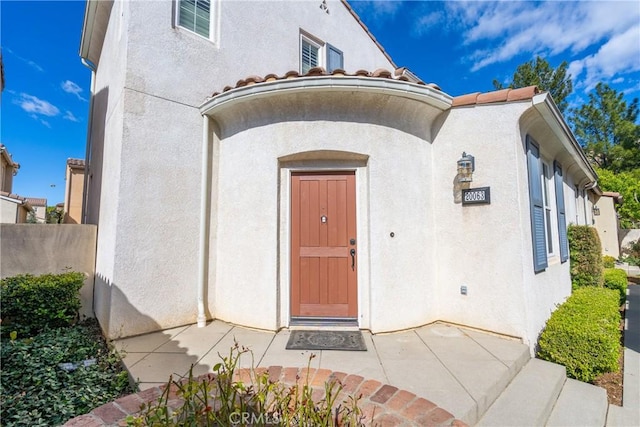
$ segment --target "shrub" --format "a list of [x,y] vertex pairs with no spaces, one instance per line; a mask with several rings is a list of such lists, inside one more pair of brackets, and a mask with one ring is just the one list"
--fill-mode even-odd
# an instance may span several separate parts
[[[101,331],[94,319],[68,328],[59,328],[43,332],[32,338],[2,341],[1,354],[2,369],[0,373],[2,409],[1,417],[3,427],[22,426],[47,426],[62,425],[69,419],[89,412],[95,408],[133,391],[129,385],[128,373],[122,369],[120,357],[114,352],[109,350],[101,335]],[[62,363],[74,364],[75,370],[63,369]]]
[[615,266],[616,258],[608,255],[604,255],[606,256],[603,256],[603,266],[605,269],[608,268],[614,268]]
[[601,244],[595,228],[588,226],[582,226],[570,225],[568,229],[568,237],[570,252],[570,265],[572,284],[573,290],[585,286],[603,286],[603,261],[601,253]]
[[620,329],[619,294],[613,290],[593,287],[585,287],[577,290],[552,314],[539,338],[537,354],[539,358],[565,366],[569,377],[587,382],[591,381],[603,373],[616,371],[618,367],[618,361],[620,353]]
[[609,289],[617,290],[620,295],[620,302],[621,304],[626,300],[627,280],[627,275],[625,271],[620,269],[612,268],[608,268],[604,270],[604,286]]
[[84,274],[76,272],[69,272],[56,275],[49,274],[40,276],[22,275],[4,279],[0,281],[0,299],[2,303],[0,310],[0,316],[2,320],[2,335],[6,336],[13,331],[17,332],[19,337],[32,336],[47,328],[54,328],[68,326],[76,322],[81,304],[79,291],[83,284]]
[[631,243],[622,249],[622,257],[624,261],[631,265],[640,266],[640,240],[635,241]]
[[[203,379],[194,378],[191,369],[187,378],[183,380],[174,380],[170,377],[162,395],[154,402],[143,404],[141,413],[126,417],[127,426],[218,426],[241,425],[324,426],[343,426],[364,427],[362,411],[358,406],[359,398],[349,397],[341,402],[337,401],[343,387],[338,380],[326,381],[318,399],[309,384],[310,378],[299,378],[296,384],[287,387],[283,384],[270,380],[268,371],[258,372],[254,367],[250,368],[247,375],[243,375],[237,371],[241,354],[252,352],[236,344],[231,349],[228,357],[223,357],[221,362],[213,367],[214,375],[209,375]],[[178,405],[172,395],[177,396],[181,401]],[[316,355],[311,355],[309,360],[309,364]]]

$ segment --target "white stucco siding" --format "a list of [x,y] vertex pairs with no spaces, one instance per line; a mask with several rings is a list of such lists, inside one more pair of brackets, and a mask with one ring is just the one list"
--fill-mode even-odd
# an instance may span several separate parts
[[121,175],[117,216],[118,233],[114,253],[114,284],[121,292],[111,300],[112,318],[125,319],[124,325],[116,325],[122,335],[132,335],[150,330],[195,322],[195,311],[198,254],[198,230],[200,170],[194,165],[193,157],[200,152],[201,139],[182,140],[184,134],[201,134],[202,119],[197,110],[183,105],[171,103],[127,89],[125,93],[126,110],[124,114]]
[[[242,324],[272,329],[278,326],[278,310],[289,313],[288,299],[279,296],[289,294],[289,230],[279,230],[279,224],[289,227],[289,171],[294,170],[343,169],[356,171],[357,203],[359,314],[360,325],[378,332],[400,329],[427,323],[433,310],[433,290],[432,245],[428,237],[434,232],[428,197],[429,182],[430,144],[416,137],[388,127],[365,123],[343,122],[337,114],[334,121],[284,122],[269,124],[237,133],[221,141],[217,209],[216,317]],[[276,159],[293,154],[317,150],[329,150],[360,154],[369,157],[366,165],[356,162],[327,160],[323,158],[283,165],[283,174]],[[289,316],[281,314],[280,318],[286,325]],[[279,175],[285,182],[278,183]]]
[[[529,239],[524,241],[520,216],[522,192],[527,190],[526,183],[518,180],[515,168],[521,159],[518,153],[520,136],[516,121],[527,105],[510,103],[506,105],[483,106],[451,109],[433,144],[433,200],[434,216],[438,222],[436,229],[437,301],[439,319],[515,336],[523,336],[525,331],[525,315],[522,309],[523,297],[523,278],[521,254]],[[470,188],[490,187],[491,203],[487,205],[466,206],[454,202],[454,182],[457,172],[457,162],[464,150],[475,157],[475,170]],[[467,286],[467,296],[461,294],[461,286]]]
[[378,68],[393,70],[393,66],[340,1],[328,1],[330,13],[325,13],[316,1],[289,1],[281,2],[259,1],[212,1],[212,9],[220,7],[219,40],[215,43],[180,27],[172,27],[172,1],[139,2],[130,2],[131,18],[128,26],[129,40],[127,84],[130,88],[191,105],[198,105],[210,94],[251,75],[265,76],[270,73],[282,75],[288,71],[300,69],[300,29],[342,50],[344,57],[344,68],[351,72],[361,69],[373,71]]
[[4,199],[0,199],[0,223],[6,223],[13,224],[17,223],[18,214],[18,210],[20,206],[20,204],[13,201],[6,200]]

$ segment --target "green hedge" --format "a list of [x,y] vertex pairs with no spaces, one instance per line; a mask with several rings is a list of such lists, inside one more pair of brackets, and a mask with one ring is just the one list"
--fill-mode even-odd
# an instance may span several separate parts
[[625,271],[620,269],[612,268],[608,268],[604,270],[604,286],[609,289],[618,290],[620,297],[620,303],[623,303],[626,299],[626,293],[628,281],[627,280],[627,275]]
[[0,280],[0,299],[2,303],[0,310],[0,316],[2,320],[2,335],[6,336],[15,331],[19,337],[27,337],[32,336],[47,328],[53,328],[69,326],[77,320],[81,303],[79,295],[79,291],[83,284],[84,274],[76,272],[70,272],[56,275],[48,274],[39,276],[27,275],[21,275]]
[[620,329],[619,294],[613,290],[593,287],[585,287],[577,290],[553,313],[540,337],[538,344],[538,357],[545,360],[566,366],[568,376],[586,382],[591,381],[603,373],[617,371],[620,352]]
[[580,288],[586,286],[603,286],[603,259],[601,253],[601,244],[595,228],[588,226],[582,226],[570,225],[568,229],[568,237],[570,252],[570,264],[572,284],[573,289]]
[[615,266],[616,258],[612,256],[606,255],[604,256],[603,257],[603,264],[604,268],[614,268]]

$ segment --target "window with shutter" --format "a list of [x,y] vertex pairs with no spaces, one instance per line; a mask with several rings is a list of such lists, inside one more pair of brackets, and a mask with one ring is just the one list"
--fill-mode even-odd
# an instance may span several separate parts
[[563,174],[561,166],[558,162],[554,162],[556,203],[557,208],[558,230],[561,262],[566,262],[569,257],[568,242],[567,233],[566,218],[564,197],[563,184]]
[[533,253],[534,272],[540,272],[548,267],[545,222],[545,210],[543,196],[542,182],[541,178],[542,174],[540,162],[540,154],[538,146],[533,139],[528,136],[526,141],[529,191],[531,222]]
[[208,39],[210,35],[211,13],[211,5],[210,0],[179,0],[178,23],[180,26],[196,33]]

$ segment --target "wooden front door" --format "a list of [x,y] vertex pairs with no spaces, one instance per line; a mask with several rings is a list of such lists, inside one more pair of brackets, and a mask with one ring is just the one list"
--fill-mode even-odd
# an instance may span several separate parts
[[355,172],[330,173],[325,171],[320,173],[293,173],[291,184],[291,317],[350,318],[357,318],[357,265],[355,189]]

